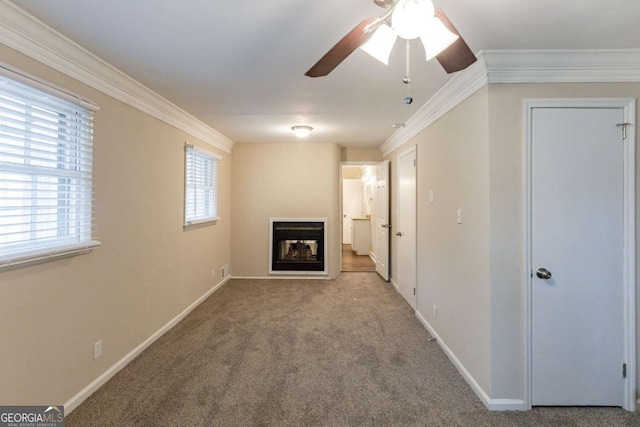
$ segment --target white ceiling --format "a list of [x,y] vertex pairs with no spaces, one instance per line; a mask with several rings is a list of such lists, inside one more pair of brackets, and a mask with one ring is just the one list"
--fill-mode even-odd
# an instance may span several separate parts
[[[403,103],[408,88],[401,81],[405,74],[404,45],[398,41],[387,67],[358,49],[328,76],[314,79],[304,76],[305,72],[342,37],[364,19],[380,15],[385,11],[368,0],[234,0],[225,2],[213,0],[55,0],[13,0],[16,4],[92,52],[182,108],[235,142],[259,142],[294,141],[291,125],[306,124],[315,127],[309,141],[334,142],[344,146],[379,147],[394,131],[391,124],[406,122],[449,78],[436,61],[424,62],[422,49],[416,40],[412,45],[410,94],[415,100],[409,107]],[[640,47],[640,0],[434,0],[435,5],[445,11],[474,52],[489,49],[611,49]]]

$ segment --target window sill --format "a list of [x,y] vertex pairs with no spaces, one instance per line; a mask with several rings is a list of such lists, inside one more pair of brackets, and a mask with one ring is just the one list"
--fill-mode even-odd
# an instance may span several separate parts
[[88,253],[102,244],[100,241],[93,240],[86,243],[65,246],[43,250],[33,251],[27,253],[23,253],[15,256],[0,257],[0,272],[29,266]]
[[186,231],[199,228],[206,227],[211,225],[215,225],[220,218],[218,217],[214,217],[216,218],[210,218],[201,220],[191,221],[190,222],[183,225],[183,230]]

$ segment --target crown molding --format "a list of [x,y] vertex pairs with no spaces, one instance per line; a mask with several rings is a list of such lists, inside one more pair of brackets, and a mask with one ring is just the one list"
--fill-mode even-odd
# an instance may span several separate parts
[[400,147],[472,95],[480,89],[488,84],[487,68],[482,55],[478,55],[478,60],[464,71],[457,74],[452,78],[417,111],[408,121],[380,146],[384,157]]
[[454,108],[478,90],[488,84],[527,83],[629,83],[640,82],[640,49],[616,49],[612,50],[487,50],[477,53],[478,61],[465,70],[456,74],[406,122],[405,127],[401,128],[389,137],[380,147],[385,156],[400,147]]
[[613,49],[611,50],[486,50],[481,53],[487,65],[489,78],[489,83],[601,83],[640,82],[640,49]]
[[231,152],[234,142],[177,106],[98,57],[7,0],[0,0],[0,43],[26,55],[95,89],[208,143],[217,148],[226,152]]

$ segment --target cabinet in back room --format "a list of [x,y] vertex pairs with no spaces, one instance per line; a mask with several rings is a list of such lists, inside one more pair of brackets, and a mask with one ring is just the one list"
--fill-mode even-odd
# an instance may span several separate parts
[[362,217],[354,217],[352,220],[352,250],[358,255],[369,255],[371,248],[371,238],[370,219]]

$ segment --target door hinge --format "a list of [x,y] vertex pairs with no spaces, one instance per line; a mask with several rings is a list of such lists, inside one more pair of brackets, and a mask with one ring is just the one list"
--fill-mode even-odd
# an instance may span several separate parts
[[622,367],[622,374],[623,378],[626,378],[627,376],[627,365],[625,362]]
[[416,295],[416,289],[414,286],[413,291],[413,295]]
[[416,159],[413,159],[413,164],[415,168],[416,165]]
[[627,126],[631,125],[631,123],[621,123],[616,125],[618,127],[622,127],[622,138],[623,140],[627,139]]

